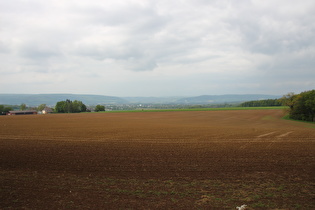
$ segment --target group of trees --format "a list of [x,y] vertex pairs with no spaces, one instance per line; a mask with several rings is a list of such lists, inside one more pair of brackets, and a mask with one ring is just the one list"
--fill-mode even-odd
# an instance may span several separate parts
[[[61,101],[57,102],[54,110],[58,113],[73,113],[86,112],[90,112],[91,110],[87,108],[87,106],[80,101],[76,100],[72,101],[68,99],[65,101]],[[105,111],[105,106],[103,105],[96,105],[95,109],[94,110],[95,112],[104,111]]]
[[72,101],[68,99],[65,101],[61,101],[57,102],[55,108],[55,112],[62,113],[76,113],[83,112],[87,111],[87,109],[86,105],[81,102],[83,101],[76,101],[78,100]]
[[0,105],[0,115],[4,115],[10,111],[14,110],[11,108],[13,107],[2,105]]
[[280,106],[282,105],[282,101],[278,99],[269,99],[265,100],[259,100],[244,102],[241,104],[239,105],[242,107],[261,107],[276,106]]
[[[65,101],[61,101],[57,102],[54,110],[58,113],[73,113],[86,112],[90,112],[91,110],[86,108],[88,107],[80,101],[76,100],[72,101],[68,99]],[[105,106],[101,105],[96,105],[95,109],[94,110],[95,112],[104,111],[105,111]]]
[[292,119],[308,121],[314,122],[315,120],[315,90],[311,90],[309,91],[301,92],[300,94],[288,93],[287,95],[283,96],[282,100],[283,104],[289,107],[289,117]]
[[101,111],[105,111],[105,106],[101,105],[96,105],[95,110],[93,111],[97,112]]

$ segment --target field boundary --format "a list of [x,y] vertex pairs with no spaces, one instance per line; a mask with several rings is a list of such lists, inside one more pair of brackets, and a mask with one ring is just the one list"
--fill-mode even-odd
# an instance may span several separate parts
[[[146,109],[128,110],[115,110],[111,111],[95,112],[98,113],[118,113],[123,112],[121,113],[130,112],[165,112],[184,111],[221,111],[244,110],[268,110],[279,109],[283,109],[288,108],[285,106],[273,106],[269,107],[232,107],[214,108],[192,108],[174,109]],[[85,113],[96,113],[94,112],[82,112]]]

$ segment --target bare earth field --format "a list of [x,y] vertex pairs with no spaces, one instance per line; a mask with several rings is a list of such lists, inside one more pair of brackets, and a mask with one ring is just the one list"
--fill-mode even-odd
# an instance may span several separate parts
[[282,110],[227,110],[221,111],[110,113],[32,115],[28,116],[0,116],[0,209],[175,209],[232,209],[246,203],[249,209],[315,209],[315,125],[311,124],[280,119],[284,115]]

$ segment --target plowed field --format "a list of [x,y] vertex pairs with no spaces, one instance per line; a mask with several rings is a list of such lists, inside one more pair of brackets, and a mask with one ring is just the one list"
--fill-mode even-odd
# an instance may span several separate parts
[[155,112],[119,113],[60,114],[19,116],[0,116],[0,209],[138,209],[232,209],[245,203],[250,209],[315,209],[315,124],[280,119],[283,115],[283,110],[226,110],[222,111]]

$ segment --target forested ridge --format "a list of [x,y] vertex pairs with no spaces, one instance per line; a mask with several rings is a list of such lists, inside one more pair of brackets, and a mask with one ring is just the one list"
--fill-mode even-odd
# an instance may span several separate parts
[[282,106],[282,101],[279,99],[268,99],[264,100],[257,100],[244,102],[239,105],[242,107],[260,107],[277,106]]

